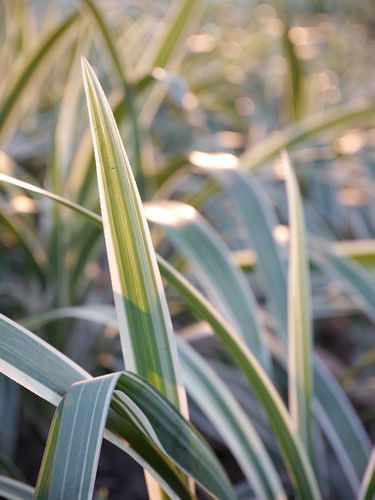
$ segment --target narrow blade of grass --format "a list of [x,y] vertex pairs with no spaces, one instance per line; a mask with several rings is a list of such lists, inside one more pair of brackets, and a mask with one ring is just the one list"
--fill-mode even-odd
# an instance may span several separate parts
[[50,64],[56,61],[56,49],[65,42],[72,28],[79,18],[78,14],[74,13],[55,27],[41,40],[36,48],[25,58],[24,63],[20,70],[14,75],[9,75],[7,88],[0,109],[0,132],[2,137],[8,135],[9,131],[8,129],[14,118],[19,116],[18,109],[22,98],[27,89],[29,100],[31,98],[30,93],[31,90],[36,93],[39,89],[38,85],[32,88],[32,83],[41,71],[47,72]]
[[256,253],[256,263],[262,276],[264,287],[272,309],[276,313],[278,326],[276,330],[280,337],[285,339],[287,330],[287,296],[285,292],[286,277],[285,266],[281,258],[279,250],[275,242],[272,230],[276,224],[274,214],[269,207],[260,187],[249,179],[248,175],[236,169],[210,168],[202,169],[203,172],[213,176],[220,184],[236,209],[249,240]]
[[5,498],[11,500],[34,500],[34,490],[32,487],[14,479],[0,475],[0,495]]
[[220,433],[239,464],[248,482],[252,487],[258,499],[286,499],[286,495],[266,450],[256,431],[240,406],[230,391],[202,357],[184,342],[180,340],[178,347],[184,376],[188,392]]
[[244,152],[239,159],[240,165],[247,169],[254,169],[262,166],[284,150],[289,149],[297,144],[305,142],[335,128],[345,128],[350,127],[357,123],[372,119],[375,114],[375,107],[373,103],[370,105],[362,105],[336,109],[310,117],[294,125],[284,128],[277,135],[269,137],[253,148]]
[[288,373],[289,395],[289,407],[293,422],[306,448],[311,459],[313,458],[311,435],[311,407],[313,391],[312,370],[312,359],[311,355],[312,345],[310,302],[311,289],[310,289],[308,260],[305,239],[305,227],[302,204],[297,181],[288,157],[284,153],[283,160],[285,166],[290,230],[289,258],[288,297]]

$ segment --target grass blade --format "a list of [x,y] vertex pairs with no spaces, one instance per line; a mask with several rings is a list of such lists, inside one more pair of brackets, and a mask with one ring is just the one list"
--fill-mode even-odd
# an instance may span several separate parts
[[301,442],[295,433],[288,413],[277,391],[259,363],[241,340],[233,329],[213,306],[189,282],[164,260],[159,257],[158,262],[163,275],[176,289],[199,318],[208,322],[217,336],[222,342],[226,349],[245,376],[268,417],[271,426],[278,441],[291,477],[300,497],[306,499],[320,499],[320,493],[309,461]]
[[285,153],[283,159],[285,167],[288,204],[290,233],[289,254],[288,301],[288,372],[289,394],[289,407],[294,425],[311,458],[313,457],[312,447],[311,424],[312,417],[311,408],[313,389],[311,361],[312,340],[309,298],[311,293],[309,279],[308,258],[306,254],[305,233],[305,227],[302,204],[296,177]]
[[[269,456],[251,423],[247,418],[242,409],[230,392],[208,364],[183,341],[178,341],[178,350],[187,390],[215,426],[240,465],[249,483],[253,486],[258,498],[263,499],[285,498],[285,494]],[[91,307],[78,307],[64,308],[37,315],[23,323],[30,327],[41,327],[50,322],[65,318],[78,318],[118,327],[115,310],[112,306],[100,306],[96,305]]]
[[359,122],[371,119],[375,113],[375,109],[374,105],[362,105],[336,109],[310,117],[296,124],[282,129],[279,134],[268,138],[253,148],[243,153],[239,159],[240,165],[247,169],[255,169],[265,164],[279,154],[284,150],[289,149],[296,145],[307,141],[335,128],[348,128]]
[[28,485],[16,480],[0,475],[0,495],[5,498],[9,500],[33,500],[34,496],[34,489]]
[[164,230],[170,239],[177,247],[180,252],[194,268],[196,276],[211,299],[235,327],[241,338],[248,346],[265,367],[270,368],[267,350],[263,341],[261,327],[259,322],[256,301],[242,274],[230,263],[230,254],[221,238],[201,215],[191,206],[175,201],[150,202],[145,205],[146,214],[149,220],[155,223]]
[[177,407],[187,414],[186,399],[182,384],[178,379],[177,355],[172,326],[148,227],[132,173],[112,112],[94,72],[87,62],[83,60],[83,70],[86,94],[95,153],[100,198],[106,244],[122,343],[125,365],[128,370],[138,373],[151,383]]
[[133,136],[134,152],[134,167],[136,183],[142,198],[145,192],[146,186],[142,163],[141,144],[141,133],[138,122],[137,113],[135,106],[135,95],[133,87],[126,76],[123,62],[122,61],[123,57],[119,54],[115,43],[113,39],[109,28],[102,13],[93,0],[85,0],[85,4],[91,14],[93,19],[101,34],[113,63],[116,72],[124,89],[125,96],[124,103],[125,107],[129,113]]
[[241,220],[242,225],[246,231],[248,238],[256,252],[257,264],[261,273],[267,297],[273,310],[276,314],[278,326],[277,331],[280,337],[285,339],[287,330],[287,309],[286,278],[285,265],[281,259],[280,253],[273,236],[272,230],[276,223],[274,214],[269,207],[261,189],[254,181],[250,180],[249,176],[237,169],[217,168],[210,167],[201,170],[213,176],[223,188],[226,194],[234,205]]
[[[205,488],[210,489],[209,482],[216,483],[215,488],[222,488],[220,494],[224,498],[232,498],[229,483],[209,448],[177,411],[150,386],[132,374],[125,374],[126,380],[119,385],[119,390],[123,390],[125,384],[127,394],[132,394],[132,399],[145,415],[149,424],[138,425],[139,416],[126,421],[122,400],[110,411],[107,431],[105,437],[128,453],[152,474],[172,498],[190,498],[191,495],[183,481],[183,474],[173,465],[172,460],[195,478]],[[0,320],[0,371],[37,395],[57,406],[71,386],[77,382],[91,380],[90,375],[47,343],[16,323],[1,315]],[[212,469],[213,478],[199,460],[206,462]],[[144,427],[153,429],[152,439],[144,433]],[[186,449],[187,443],[192,443],[191,456]],[[170,422],[177,421],[178,431]],[[58,429],[54,429],[54,433],[56,439]],[[53,455],[53,450],[49,449],[49,456]],[[126,412],[135,407],[133,403]],[[55,418],[60,419],[58,411]],[[200,475],[199,468],[205,473]],[[44,462],[50,465],[50,459]],[[44,363],[40,363],[40,359],[44,359]],[[179,443],[182,439],[186,444]]]
[[[17,109],[26,90],[30,91],[31,84],[40,71],[47,71],[50,63],[56,61],[56,49],[64,42],[78,18],[78,14],[76,12],[51,30],[39,43],[32,53],[25,57],[24,63],[19,72],[15,75],[10,77],[8,87],[2,100],[2,104],[0,108],[0,132],[2,136],[7,135],[9,124],[17,114]],[[35,86],[34,91],[38,91],[39,87]],[[27,97],[30,99],[30,92]]]

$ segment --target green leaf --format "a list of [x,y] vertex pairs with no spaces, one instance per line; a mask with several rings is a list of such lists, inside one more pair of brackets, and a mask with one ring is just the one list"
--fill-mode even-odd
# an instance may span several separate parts
[[172,326],[148,227],[134,179],[112,112],[97,78],[87,61],[83,60],[83,73],[96,161],[99,192],[107,251],[124,358],[126,369],[139,374],[156,387],[178,408],[187,414],[186,398],[182,384],[179,379],[178,361]]
[[312,342],[310,308],[309,304],[311,292],[309,278],[308,258],[306,253],[305,228],[302,203],[296,178],[286,154],[284,154],[283,159],[286,176],[286,183],[288,203],[290,235],[289,250],[288,304],[288,372],[289,394],[289,408],[294,425],[312,460],[313,456],[311,428],[311,406],[313,390],[312,383],[312,367],[311,358]]
[[179,251],[193,267],[197,278],[209,296],[211,300],[223,313],[226,318],[235,328],[241,338],[265,367],[270,368],[268,353],[262,337],[262,331],[258,317],[258,310],[255,298],[243,275],[230,261],[230,253],[221,238],[201,215],[191,206],[175,201],[158,201],[145,204],[146,213],[148,220],[153,222],[163,229]]
[[34,496],[34,489],[28,485],[16,480],[0,475],[0,496],[1,496],[9,500],[33,500]]
[[371,320],[375,325],[375,284],[370,274],[357,263],[349,258],[342,257],[335,252],[335,247],[330,246],[322,239],[313,241],[312,254],[312,258],[316,265],[329,275],[342,282],[345,287],[351,292],[351,297]]

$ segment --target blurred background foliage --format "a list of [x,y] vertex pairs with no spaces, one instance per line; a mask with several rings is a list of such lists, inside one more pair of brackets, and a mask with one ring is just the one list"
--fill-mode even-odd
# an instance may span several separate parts
[[[243,267],[264,313],[261,320],[272,330],[272,317],[265,306],[264,287],[241,223],[227,198],[202,172],[201,168],[237,166],[250,169],[277,218],[273,233],[284,253],[288,242],[287,206],[283,184],[284,173],[277,155],[285,145],[290,149],[302,191],[310,239],[323,238],[330,242],[336,257],[352,257],[360,264],[369,290],[360,282],[351,286],[351,276],[344,282],[312,262],[312,277],[315,348],[344,387],[372,439],[375,431],[375,329],[374,274],[375,258],[375,8],[372,0],[298,0],[263,2],[252,0],[129,1],[99,0],[91,2],[4,0],[0,5],[0,147],[0,172],[47,189],[94,210],[98,210],[97,187],[86,111],[84,106],[79,59],[84,53],[94,66],[112,103],[143,200],[178,199],[193,204],[206,216],[231,249],[234,262]],[[32,328],[95,375],[116,369],[119,350],[113,327],[102,327],[81,319],[63,320],[39,328],[33,315],[59,308],[89,304],[111,304],[112,296],[101,231],[64,208],[7,183],[0,183],[0,311]],[[2,378],[0,386],[0,466],[9,474],[34,483],[48,429],[51,409]],[[180,299],[168,288],[168,298],[175,325],[217,369],[266,435],[261,413],[254,417],[255,403],[238,374],[202,323],[198,325]],[[97,482],[100,498],[120,498],[125,483],[133,498],[144,498],[142,470],[105,444]],[[196,406],[192,406],[192,420],[210,438],[235,483],[243,480],[223,442]],[[153,234],[159,252],[168,257],[196,283],[193,271],[157,228]],[[325,497],[338,498],[335,490]]]

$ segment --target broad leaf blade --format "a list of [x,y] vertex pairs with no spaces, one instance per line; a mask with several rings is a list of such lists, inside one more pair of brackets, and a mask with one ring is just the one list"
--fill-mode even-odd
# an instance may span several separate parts
[[127,369],[142,375],[163,393],[176,407],[186,409],[185,395],[181,383],[178,379],[177,358],[171,322],[150,236],[140,199],[126,154],[111,110],[94,72],[87,62],[83,60],[83,72],[97,167],[99,191],[106,243],[124,357]]
[[[113,409],[109,412],[108,428],[105,432],[105,437],[126,452],[157,479],[168,494],[174,498],[190,498],[190,493],[184,481],[185,475],[175,467],[178,465],[209,490],[215,484],[214,488],[221,488],[220,494],[224,498],[232,498],[231,489],[223,471],[210,450],[205,443],[170,403],[144,382],[133,375],[128,375],[133,379],[129,383],[133,392],[133,399],[147,417],[140,420],[139,411],[135,419],[128,420],[129,415],[134,407],[133,403],[124,414],[123,401],[113,399]],[[24,328],[1,315],[0,320],[0,371],[34,393],[56,405],[60,402],[71,386],[77,382],[91,380],[90,375],[45,342]],[[53,447],[57,439],[60,414],[58,410],[55,419],[51,446],[47,448],[48,458],[43,466],[49,468],[44,474],[51,478],[51,461],[55,454]],[[214,477],[208,476],[204,466],[199,464],[199,460],[208,460],[216,462],[211,464]],[[183,445],[177,443],[181,439],[195,443],[191,457]],[[166,427],[162,422],[157,423],[152,415],[155,411],[160,413],[158,418],[170,424]],[[144,434],[145,425],[152,431],[148,436]],[[178,430],[170,423],[177,420]],[[199,468],[205,471],[204,475],[199,475]],[[46,361],[40,364],[40,358]]]

